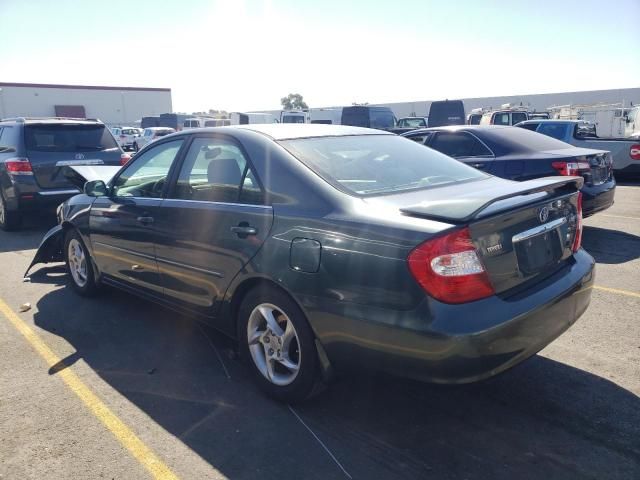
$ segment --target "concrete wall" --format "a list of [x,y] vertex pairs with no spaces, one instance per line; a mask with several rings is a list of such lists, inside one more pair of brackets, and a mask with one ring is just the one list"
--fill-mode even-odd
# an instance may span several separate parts
[[23,84],[0,83],[0,118],[27,116],[55,116],[55,105],[81,105],[85,107],[86,118],[98,118],[107,124],[130,124],[144,116],[156,115],[172,111],[171,89],[161,88],[103,87]]

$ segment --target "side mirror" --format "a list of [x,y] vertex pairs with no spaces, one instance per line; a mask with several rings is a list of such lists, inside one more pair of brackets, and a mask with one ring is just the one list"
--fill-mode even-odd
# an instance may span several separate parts
[[85,182],[84,189],[84,193],[89,196],[96,197],[107,196],[109,191],[107,186],[104,181],[100,180],[96,180],[92,181]]

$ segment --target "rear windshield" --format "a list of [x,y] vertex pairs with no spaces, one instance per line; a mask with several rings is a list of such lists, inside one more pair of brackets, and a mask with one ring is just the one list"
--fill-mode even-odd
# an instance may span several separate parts
[[305,119],[304,116],[294,115],[284,115],[282,119],[282,123],[287,123],[289,124],[294,123],[296,124],[301,123],[305,123]]
[[41,125],[27,125],[24,132],[26,149],[32,151],[63,152],[86,151],[98,151],[119,147],[105,125],[75,124],[43,124]]
[[[521,151],[528,151],[532,152],[572,148],[572,145],[566,143],[555,139],[543,134],[534,132],[520,127],[506,127],[504,128],[492,128],[484,131],[484,138],[490,139],[494,143],[500,145],[504,150],[516,152]],[[537,131],[539,132],[542,126],[541,124]]]
[[557,123],[541,123],[538,128],[537,132],[559,140],[565,138],[566,138],[567,128],[569,128],[569,124]]
[[326,181],[334,186],[351,194],[364,195],[376,194],[426,188],[469,180],[486,178],[487,175],[458,161],[408,139],[392,135],[361,135],[287,140],[280,142],[286,149]]

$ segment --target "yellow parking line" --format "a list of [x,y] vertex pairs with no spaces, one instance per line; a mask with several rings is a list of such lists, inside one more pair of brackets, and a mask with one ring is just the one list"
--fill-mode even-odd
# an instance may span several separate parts
[[593,288],[598,290],[610,292],[633,297],[640,298],[640,293],[625,290],[617,289],[595,285]]
[[[96,418],[101,421],[117,439],[151,474],[154,479],[163,480],[179,479],[162,461],[159,457],[136,436],[134,432],[111,411],[90,388],[86,386],[70,368],[66,368],[57,373],[71,390],[75,393]],[[45,361],[51,367],[61,362],[60,358],[53,352],[28,324],[24,321],[0,298],[0,311],[26,339]]]

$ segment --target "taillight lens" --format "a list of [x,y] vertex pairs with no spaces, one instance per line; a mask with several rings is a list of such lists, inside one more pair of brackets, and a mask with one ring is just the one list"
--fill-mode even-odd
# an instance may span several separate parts
[[572,250],[575,253],[580,249],[583,229],[582,201],[582,193],[578,191],[577,204],[577,211],[576,230]]
[[409,268],[413,276],[425,291],[434,298],[446,303],[456,304],[468,302],[491,296],[495,293],[487,274],[474,246],[467,227],[427,241],[415,248],[409,255],[407,260]]
[[121,165],[125,165],[130,161],[131,157],[132,156],[128,153],[122,153],[120,159],[120,163]]
[[631,159],[636,160],[640,160],[640,144],[635,144],[630,147],[630,155]]
[[590,167],[589,163],[585,162],[553,162],[552,167],[557,170],[560,175],[567,176],[580,176],[584,173],[590,171]]
[[33,175],[32,166],[27,158],[10,158],[4,161],[6,170],[9,174],[13,176],[24,175]]

